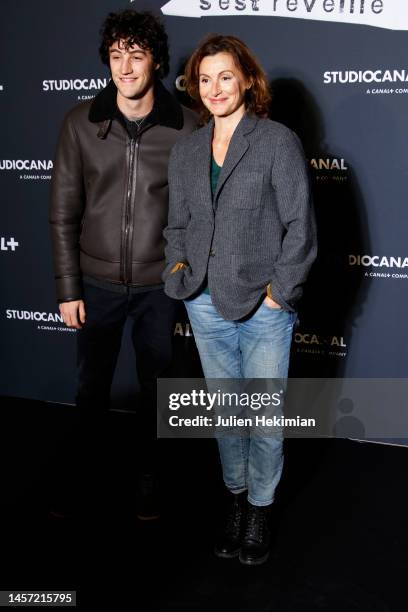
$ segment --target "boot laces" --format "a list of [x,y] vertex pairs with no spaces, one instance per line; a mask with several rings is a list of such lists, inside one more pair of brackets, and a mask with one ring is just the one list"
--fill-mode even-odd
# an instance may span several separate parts
[[245,535],[245,539],[261,542],[265,533],[266,529],[266,514],[262,507],[251,507],[248,516]]
[[243,509],[237,495],[231,505],[230,510],[227,516],[226,525],[226,529],[227,533],[236,534],[240,529],[241,525],[241,521],[243,513]]

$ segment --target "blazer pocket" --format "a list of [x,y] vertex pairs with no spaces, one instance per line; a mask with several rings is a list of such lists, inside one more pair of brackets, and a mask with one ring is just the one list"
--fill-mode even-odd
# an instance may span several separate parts
[[238,172],[233,177],[233,184],[231,190],[231,201],[233,207],[241,210],[258,208],[261,204],[263,187],[263,173],[258,171],[248,172]]

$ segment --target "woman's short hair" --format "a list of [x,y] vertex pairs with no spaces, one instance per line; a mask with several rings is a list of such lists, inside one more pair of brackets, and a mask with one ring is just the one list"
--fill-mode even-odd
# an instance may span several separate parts
[[158,18],[148,11],[142,12],[138,12],[131,10],[126,10],[116,13],[109,13],[102,26],[101,31],[101,42],[99,50],[100,56],[103,63],[109,66],[109,50],[112,45],[120,40],[125,41],[127,48],[135,44],[146,50],[150,50],[155,64],[160,64],[158,71],[159,78],[163,78],[167,76],[169,71],[169,59],[168,38],[164,26]]
[[211,34],[201,42],[188,61],[185,71],[186,85],[187,92],[194,101],[196,109],[204,119],[208,120],[211,115],[201,100],[199,92],[199,70],[201,62],[205,57],[215,55],[219,53],[229,53],[233,58],[236,65],[252,85],[246,92],[246,110],[260,117],[264,117],[268,115],[271,97],[265,73],[256,58],[243,41],[236,37],[217,34]]

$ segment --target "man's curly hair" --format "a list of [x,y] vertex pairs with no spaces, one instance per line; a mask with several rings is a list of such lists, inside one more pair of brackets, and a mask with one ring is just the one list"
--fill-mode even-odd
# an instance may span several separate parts
[[157,72],[160,79],[167,76],[169,71],[169,60],[168,37],[163,24],[151,12],[138,12],[131,10],[126,10],[118,13],[109,13],[101,28],[101,41],[99,52],[102,62],[109,66],[109,48],[116,42],[120,40],[125,41],[126,48],[130,47],[135,44],[146,50],[150,50],[155,63],[161,65]]

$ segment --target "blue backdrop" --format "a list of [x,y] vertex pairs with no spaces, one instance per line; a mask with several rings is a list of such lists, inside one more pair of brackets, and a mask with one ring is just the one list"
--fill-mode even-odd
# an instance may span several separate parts
[[[171,72],[165,84],[187,105],[186,94],[175,87],[188,56],[208,31],[238,35],[250,46],[266,69],[273,93],[271,117],[295,129],[302,141],[310,164],[318,226],[320,253],[300,308],[300,325],[294,336],[292,374],[299,376],[404,377],[407,360],[408,260],[406,190],[408,149],[407,130],[408,65],[406,61],[408,8],[403,0],[184,0],[162,1],[64,0],[2,0],[0,106],[3,122],[0,150],[1,212],[0,261],[2,280],[0,314],[3,352],[0,394],[68,403],[73,402],[75,387],[75,333],[62,325],[55,299],[48,222],[49,190],[57,133],[65,112],[78,102],[93,96],[106,84],[109,74],[98,58],[99,27],[108,11],[127,8],[148,9],[162,14],[171,40]],[[199,365],[188,324],[182,309],[175,331],[175,373],[179,376],[198,375]],[[125,336],[114,386],[114,399],[118,406],[135,389],[133,353]]]

